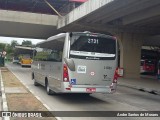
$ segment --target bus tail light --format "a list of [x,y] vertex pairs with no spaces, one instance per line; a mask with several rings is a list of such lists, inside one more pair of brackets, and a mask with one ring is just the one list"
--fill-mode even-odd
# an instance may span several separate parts
[[63,67],[63,81],[65,82],[69,82],[69,78],[67,65],[64,64]]
[[71,88],[66,88],[66,90],[71,90]]
[[119,76],[118,73],[118,68],[116,68],[113,79],[113,83],[117,83],[117,80]]
[[119,75],[119,71],[118,73],[119,69],[120,68],[116,68],[116,71],[115,69],[113,80],[111,86],[110,84],[111,93],[115,92],[116,90],[117,82]]
[[123,70],[124,72],[123,68],[119,68],[117,67],[114,74],[113,83],[117,83],[118,76],[119,77],[123,77]]

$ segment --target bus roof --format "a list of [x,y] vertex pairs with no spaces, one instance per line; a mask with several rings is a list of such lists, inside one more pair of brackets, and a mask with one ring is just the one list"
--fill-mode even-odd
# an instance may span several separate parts
[[29,50],[33,50],[33,48],[32,47],[24,46],[15,46],[16,49],[22,49],[26,50],[24,49]]
[[35,48],[30,47],[20,46],[15,46],[15,50],[14,55],[16,56],[20,54],[32,54],[32,53],[34,49]]
[[[60,39],[65,37],[67,33],[61,33],[59,34],[58,34],[54,36],[49,37],[47,40],[40,42],[36,44],[37,47],[46,48],[53,48],[53,43],[57,42],[56,43],[56,45],[61,44],[62,43],[64,39],[60,40]],[[59,41],[56,40],[59,39]]]

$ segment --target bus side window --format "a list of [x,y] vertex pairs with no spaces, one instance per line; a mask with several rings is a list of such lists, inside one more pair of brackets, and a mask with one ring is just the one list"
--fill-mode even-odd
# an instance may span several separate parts
[[55,52],[51,52],[51,54],[49,55],[47,60],[50,61],[58,62],[56,61],[58,61],[57,58],[57,53]]
[[63,51],[59,51],[59,61],[62,62],[62,59]]
[[62,62],[62,51],[57,51],[55,50],[52,52],[51,53],[48,57],[48,61],[61,62]]

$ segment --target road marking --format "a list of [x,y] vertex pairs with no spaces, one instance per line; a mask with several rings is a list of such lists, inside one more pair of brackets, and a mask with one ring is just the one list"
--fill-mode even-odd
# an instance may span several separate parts
[[[8,111],[8,107],[6,98],[4,86],[3,81],[1,70],[0,68],[0,77],[1,85],[2,99],[2,110],[4,111]],[[10,118],[8,117],[4,117],[1,119],[6,120],[10,120]]]
[[8,111],[7,101],[4,102],[3,100],[3,111]]
[[[44,104],[43,104],[49,111],[53,111],[48,105]],[[63,120],[59,117],[57,117],[53,116],[58,120]]]
[[35,93],[31,90],[28,90],[33,94]]
[[[1,91],[4,92],[5,90],[4,91],[4,86],[1,86]],[[3,84],[2,82],[1,84]]]
[[48,105],[44,104],[43,104],[50,112],[51,110],[51,109]]
[[58,120],[63,120],[59,117],[54,117]]
[[41,101],[40,97],[36,96],[35,97],[40,101]]
[[6,102],[6,95],[4,94],[2,94],[2,98],[3,102]]

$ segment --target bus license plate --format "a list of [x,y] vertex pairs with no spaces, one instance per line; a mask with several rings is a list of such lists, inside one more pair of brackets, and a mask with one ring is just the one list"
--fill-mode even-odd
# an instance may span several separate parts
[[86,92],[96,92],[96,88],[86,88]]

